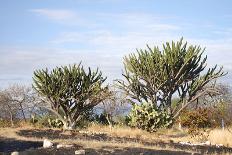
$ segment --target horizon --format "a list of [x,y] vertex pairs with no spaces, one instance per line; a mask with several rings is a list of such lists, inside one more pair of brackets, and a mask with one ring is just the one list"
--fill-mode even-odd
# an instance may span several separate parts
[[123,57],[135,52],[137,48],[145,49],[147,43],[150,47],[158,45],[162,49],[162,43],[173,41],[178,41],[182,36],[189,44],[199,45],[203,48],[206,47],[205,53],[208,57],[208,67],[212,67],[216,64],[220,66],[224,66],[224,70],[229,74],[222,78],[221,82],[232,85],[232,62],[230,59],[232,55],[231,51],[232,47],[232,11],[230,7],[232,2],[227,0],[223,0],[219,2],[207,0],[203,2],[199,0],[184,2],[180,0],[169,1],[165,0],[159,1],[155,1],[149,0],[144,2],[128,0],[100,0],[96,1],[86,0],[72,0],[66,1],[62,0],[58,3],[53,0],[37,2],[38,1],[16,1],[10,0],[1,3],[0,10],[1,15],[0,20],[1,27],[0,32],[0,88],[7,86],[14,83],[31,84],[32,82],[33,71],[37,69],[50,68],[57,66],[82,62],[85,67],[98,68],[102,71],[103,75],[108,77],[108,83],[110,83],[115,79],[122,78],[123,62]]

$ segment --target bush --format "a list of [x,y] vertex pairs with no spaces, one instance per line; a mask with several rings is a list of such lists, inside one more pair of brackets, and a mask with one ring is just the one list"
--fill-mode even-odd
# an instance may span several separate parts
[[29,123],[26,119],[26,121],[24,120],[19,120],[21,119],[14,120],[12,123],[12,121],[8,119],[4,119],[0,118],[0,128],[9,128],[7,127],[13,128],[11,127],[15,128],[20,127],[24,127],[30,124]]
[[2,119],[0,117],[0,128],[11,127],[12,127],[11,121],[10,120]]
[[103,113],[97,114],[95,116],[95,120],[93,120],[97,123],[105,125],[109,125],[108,121],[107,120],[106,114],[104,111]]
[[214,122],[215,127],[221,127],[222,123],[222,119],[224,121],[224,125],[228,127],[229,126],[231,126],[232,113],[231,109],[231,105],[232,104],[228,103],[221,102],[219,103],[213,107],[210,109],[212,109],[210,115],[211,120],[215,121]]
[[145,130],[149,132],[154,132],[159,128],[165,128],[170,127],[173,123],[173,121],[172,116],[171,116],[164,110],[160,109],[156,109],[152,104],[148,103],[141,103],[143,104],[139,105],[134,104],[130,113],[128,117],[129,119],[129,124],[130,126],[139,128]]
[[49,118],[48,121],[50,127],[55,128],[62,128],[63,126],[63,122],[60,120],[56,118],[56,119]]
[[37,127],[44,127],[55,128],[59,128],[63,127],[63,122],[55,117],[56,116],[50,115],[46,115],[42,116],[33,117],[30,119],[30,123]]
[[205,131],[206,128],[209,128],[215,126],[215,122],[212,119],[211,114],[212,116],[212,110],[211,112],[210,108],[197,108],[199,109],[191,110],[191,109],[183,111],[180,117],[180,122],[182,126],[188,128],[188,133],[192,135],[193,136],[200,135],[202,130]]
[[119,126],[123,126],[128,125],[128,116],[122,115],[118,116],[115,118],[115,124]]

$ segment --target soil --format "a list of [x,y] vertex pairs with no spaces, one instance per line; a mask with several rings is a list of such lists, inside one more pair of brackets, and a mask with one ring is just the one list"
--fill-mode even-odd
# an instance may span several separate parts
[[[96,150],[88,148],[89,149],[85,149],[87,155],[98,155],[102,154],[107,155],[144,155],[167,155],[192,155],[192,153],[188,153],[184,151],[174,151],[162,150],[158,150],[139,148],[124,148],[122,149],[118,148],[114,148],[107,147]],[[21,154],[19,155],[32,155],[30,154],[37,155],[74,155],[75,150],[79,150],[76,148],[70,148],[68,149],[42,149],[32,150],[21,152]],[[195,155],[197,155],[196,153]]]
[[[149,142],[136,138],[131,138],[111,137],[105,134],[96,134],[90,135],[77,132],[72,132],[68,134],[64,134],[63,130],[55,130],[49,129],[45,130],[33,129],[25,129],[23,130],[18,130],[17,134],[24,137],[45,138],[52,139],[50,140],[57,139],[69,139],[90,140],[88,141],[94,140],[107,142],[112,142],[112,141],[121,143],[126,142],[134,142],[142,144],[146,146],[156,146],[163,149],[161,150],[147,149],[143,148],[133,147],[122,148],[112,147],[104,147],[99,149],[91,148],[84,148],[81,146],[74,145],[74,148],[64,149],[58,149],[54,148],[46,149],[42,148],[42,141],[38,142],[32,141],[25,141],[8,138],[0,137],[0,151],[3,154],[8,154],[14,151],[19,151],[21,155],[37,154],[54,155],[59,155],[64,154],[69,155],[74,154],[75,150],[82,149],[86,150],[86,154],[123,154],[148,154],[167,155],[184,154],[182,155],[193,154],[188,152],[192,151],[195,152],[199,152],[199,154],[217,154],[232,153],[232,148],[226,147],[222,147],[218,148],[214,146],[192,146],[184,145],[170,141],[169,143],[160,141],[154,142]],[[177,149],[181,150],[183,151],[172,151]],[[173,148],[170,150],[164,149],[166,148]]]
[[25,150],[38,148],[43,146],[43,142],[27,141],[17,140],[12,138],[8,138],[0,137],[0,154],[7,154],[14,151],[23,151]]

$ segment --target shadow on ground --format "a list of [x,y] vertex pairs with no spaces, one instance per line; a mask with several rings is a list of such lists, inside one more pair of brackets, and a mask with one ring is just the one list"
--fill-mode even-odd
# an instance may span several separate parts
[[178,143],[168,142],[170,143],[160,141],[154,142],[148,142],[144,140],[136,138],[131,138],[123,137],[125,138],[119,137],[111,137],[105,134],[95,134],[93,135],[85,134],[77,132],[72,132],[68,134],[66,134],[61,130],[54,130],[50,129],[44,130],[32,129],[34,130],[19,130],[17,134],[21,135],[19,136],[30,137],[43,138],[54,139],[73,139],[88,140],[107,141],[122,142],[120,143],[127,142],[137,142],[142,144],[146,146],[155,146],[163,148],[168,148],[179,149],[184,151],[188,151],[190,150],[195,152],[206,153],[222,154],[223,153],[232,153],[232,148],[226,147],[222,147],[218,148],[214,146],[193,146],[183,145]]
[[11,138],[0,137],[0,152],[4,152],[6,153],[16,151],[22,151],[30,149],[42,147],[43,146],[43,142],[27,141],[18,140]]
[[[180,151],[162,150],[156,150],[152,149],[136,148],[131,147],[120,149],[122,148],[104,147],[103,148],[97,149],[93,149],[89,148],[85,149],[87,155],[98,155],[102,154],[107,155],[146,155],[184,155],[190,155],[195,154],[193,155],[197,155],[199,154],[189,153],[184,151]],[[75,147],[76,148],[62,149],[54,149],[56,148],[50,149],[44,149],[30,150],[22,152],[20,152],[20,155],[32,155],[30,154],[37,155],[42,155],[40,154],[47,155],[72,155],[76,152],[74,151],[80,149]]]

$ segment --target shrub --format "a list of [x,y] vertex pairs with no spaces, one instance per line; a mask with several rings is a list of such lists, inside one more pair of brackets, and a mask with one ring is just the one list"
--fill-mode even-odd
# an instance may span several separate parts
[[129,115],[129,124],[130,126],[139,128],[145,130],[149,132],[154,132],[159,128],[165,128],[170,127],[173,123],[172,117],[164,110],[155,108],[152,104],[148,103],[143,103],[140,105],[134,104],[131,111]]
[[10,120],[2,119],[0,117],[0,128],[11,127],[12,127],[12,122]]
[[12,122],[12,121],[8,119],[4,119],[0,118],[0,128],[6,128],[11,127],[12,128],[13,127],[14,128],[27,126],[28,125],[28,121],[27,120],[25,121],[26,120],[21,120],[17,119]]
[[123,126],[128,125],[128,119],[127,121],[128,117],[129,116],[122,115],[120,115],[116,117],[115,120],[115,124],[119,126]]
[[39,116],[35,117],[35,116],[30,119],[30,123],[34,126],[44,128],[42,127],[55,128],[59,128],[63,127],[63,124],[61,120],[57,119],[58,118],[52,115],[45,115],[43,116]]
[[194,110],[192,109],[191,109],[183,111],[180,117],[180,122],[183,127],[187,127],[188,129],[188,133],[192,135],[193,136],[200,135],[203,133],[200,131],[205,131],[206,128],[209,128],[214,126],[215,124],[213,120],[211,118],[212,111],[208,108],[199,108]]
[[107,121],[107,117],[105,112],[98,114],[95,115],[95,122],[100,123],[98,124],[109,125],[109,122]]
[[211,116],[211,120],[214,120],[215,126],[216,127],[221,127],[222,125],[222,120],[224,121],[224,125],[228,127],[229,126],[231,125],[231,121],[232,117],[231,112],[231,105],[232,104],[228,103],[221,102],[219,103],[213,107],[211,107],[212,111],[210,114]]
[[63,126],[63,122],[60,120],[56,118],[56,119],[49,118],[48,121],[49,126],[53,128],[62,128]]

